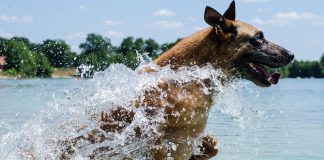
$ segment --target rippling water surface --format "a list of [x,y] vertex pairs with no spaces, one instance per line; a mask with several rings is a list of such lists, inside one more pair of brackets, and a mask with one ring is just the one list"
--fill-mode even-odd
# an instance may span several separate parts
[[[324,156],[324,79],[282,79],[279,85],[269,88],[259,88],[247,81],[234,82],[230,85],[218,88],[222,92],[216,97],[216,101],[209,116],[207,131],[217,136],[220,141],[220,152],[216,159],[226,160],[253,159],[293,160],[304,159],[323,160]],[[68,134],[69,128],[61,128],[67,125],[71,126],[86,123],[91,127],[92,123],[86,120],[87,114],[97,114],[108,104],[121,104],[125,105],[133,98],[140,95],[142,89],[155,83],[162,77],[171,77],[183,81],[197,78],[195,76],[211,76],[198,69],[184,69],[180,77],[166,69],[151,77],[142,77],[125,67],[116,65],[98,76],[94,80],[60,79],[16,80],[0,80],[0,157],[10,159],[28,158],[28,154],[24,153],[34,149],[41,158],[55,156],[55,153],[45,153],[53,151],[54,145],[50,141],[63,135],[71,136],[72,132]],[[139,116],[137,126],[143,126],[150,121]],[[117,141],[116,146],[125,138],[113,135]],[[79,153],[78,159],[87,153],[87,147]],[[147,132],[154,132],[154,127],[147,128]],[[131,136],[130,131],[123,136]],[[123,149],[135,149],[131,147]],[[213,74],[221,74],[217,72]],[[157,122],[159,117],[156,117]]]

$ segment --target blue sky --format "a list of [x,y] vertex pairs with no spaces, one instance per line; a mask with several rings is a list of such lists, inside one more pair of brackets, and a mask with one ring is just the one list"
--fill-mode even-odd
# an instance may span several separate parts
[[[178,38],[187,36],[200,29],[207,27],[203,19],[204,8],[207,4],[222,13],[226,10],[231,0],[136,0],[66,0],[57,0],[53,1],[35,0],[22,1],[14,0],[0,0],[0,37],[24,36],[35,42],[41,42],[47,38],[56,39],[62,39],[72,46],[73,50],[78,50],[78,45],[84,41],[87,33],[99,33],[111,39],[113,44],[119,45],[122,39],[128,36],[148,38],[152,38],[161,43],[174,41]],[[277,43],[292,51],[298,60],[318,60],[324,51],[324,0],[236,0],[237,4],[237,19],[241,20],[254,25],[263,30],[267,39]]]

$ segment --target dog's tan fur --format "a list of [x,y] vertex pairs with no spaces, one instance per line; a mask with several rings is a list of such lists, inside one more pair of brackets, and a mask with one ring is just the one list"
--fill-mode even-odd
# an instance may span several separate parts
[[[135,107],[155,106],[164,110],[166,115],[166,123],[161,125],[161,132],[164,132],[163,136],[157,139],[155,144],[158,146],[166,142],[172,142],[178,147],[168,155],[176,160],[195,159],[207,159],[211,158],[217,154],[218,150],[214,148],[218,141],[212,136],[205,136],[202,141],[201,153],[196,155],[192,155],[192,148],[195,147],[185,141],[190,138],[197,138],[205,129],[209,111],[213,103],[212,95],[203,92],[201,83],[193,82],[179,85],[175,82],[169,81],[164,81],[159,84],[158,89],[146,91],[143,101],[135,102]],[[246,23],[233,19],[233,6],[233,1],[223,20],[214,22],[210,17],[215,18],[223,18],[215,11],[211,11],[211,15],[209,15],[210,9],[206,8],[205,19],[211,26],[186,38],[181,41],[171,49],[163,54],[154,61],[157,65],[162,66],[170,65],[172,69],[176,70],[180,67],[185,66],[202,66],[210,64],[216,68],[222,69],[226,75],[232,75],[236,73],[234,64],[248,52],[252,48],[248,46],[251,38],[260,33],[258,29]],[[134,117],[134,112],[119,109],[109,114],[103,113],[100,120],[102,123],[100,128],[107,132],[117,132],[122,129],[130,123]],[[74,139],[73,142],[83,139],[93,143],[104,141],[106,138],[95,129],[86,136]],[[167,151],[162,147],[152,147],[151,153],[155,159],[167,159]],[[72,147],[68,147],[62,155],[61,159],[67,159],[73,152]],[[116,126],[109,123],[114,121],[121,121],[126,122],[124,126]],[[134,128],[139,137],[141,133],[140,128]],[[146,68],[144,72],[156,72],[150,68]],[[109,150],[108,148],[101,148],[93,152]],[[209,81],[205,80],[205,85],[209,85]],[[162,99],[156,97],[161,97],[161,94],[165,94]],[[172,114],[179,111],[180,115]],[[232,29],[235,28],[235,33]],[[226,19],[228,16],[230,20]],[[239,73],[244,74],[244,72]]]

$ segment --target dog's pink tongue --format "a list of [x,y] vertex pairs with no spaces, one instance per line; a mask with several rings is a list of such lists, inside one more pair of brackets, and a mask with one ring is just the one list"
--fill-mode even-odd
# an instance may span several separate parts
[[277,72],[277,73],[272,74],[271,77],[270,82],[275,85],[278,83],[280,78],[281,74]]

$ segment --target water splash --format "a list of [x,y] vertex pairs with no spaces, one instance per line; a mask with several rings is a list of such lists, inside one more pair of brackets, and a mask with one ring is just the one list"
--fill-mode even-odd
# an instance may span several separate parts
[[[94,78],[90,80],[86,80],[83,86],[77,89],[71,90],[62,90],[56,91],[53,95],[53,101],[49,104],[50,109],[42,111],[37,118],[25,124],[22,129],[16,132],[11,132],[1,137],[0,152],[1,157],[5,159],[56,159],[62,155],[62,153],[70,147],[73,147],[74,154],[69,158],[76,159],[87,159],[95,154],[96,157],[104,157],[112,159],[120,159],[124,158],[141,159],[150,157],[148,150],[156,138],[160,136],[159,125],[165,121],[163,111],[157,109],[152,106],[147,106],[155,109],[155,114],[148,116],[146,109],[134,107],[134,103],[142,98],[146,91],[153,88],[157,89],[160,81],[175,81],[181,85],[194,81],[203,84],[204,79],[211,79],[213,86],[204,86],[203,91],[208,94],[212,90],[217,91],[216,105],[218,110],[224,114],[233,117],[243,123],[248,116],[240,104],[244,97],[232,96],[241,88],[240,83],[234,82],[224,86],[222,85],[221,80],[224,76],[220,70],[215,69],[210,65],[202,67],[183,67],[176,71],[172,70],[169,66],[164,67],[160,67],[151,62],[146,62],[142,58],[142,63],[135,71],[121,64],[113,64],[106,71],[95,73]],[[127,124],[117,124],[124,129],[120,132],[107,132],[98,127],[103,113],[111,113],[121,108],[127,113],[133,113],[134,118],[132,122]],[[87,140],[87,136],[91,131],[96,131],[96,134],[102,134],[105,138],[99,143],[94,143]],[[138,74],[146,67],[154,68],[156,72]],[[136,128],[141,128],[141,136],[137,136]],[[72,141],[77,137],[84,137],[76,143]],[[198,143],[197,139],[188,140],[189,143]],[[170,149],[175,150],[173,144],[166,144]],[[105,148],[105,152],[99,152]]]

